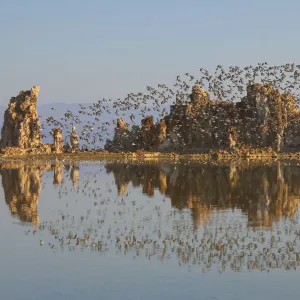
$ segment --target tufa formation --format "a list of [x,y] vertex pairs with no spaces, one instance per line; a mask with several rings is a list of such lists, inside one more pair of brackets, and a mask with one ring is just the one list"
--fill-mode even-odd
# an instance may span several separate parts
[[71,149],[74,150],[78,150],[79,145],[79,141],[75,125],[74,127],[73,125],[72,130],[70,137],[70,141]]
[[[1,131],[0,152],[4,155],[23,155],[32,153],[35,154],[48,154],[53,153],[58,154],[63,152],[63,139],[62,130],[59,128],[52,129],[51,133],[53,137],[53,144],[43,144],[42,140],[40,119],[39,121],[36,105],[39,91],[39,86],[33,86],[29,91],[21,91],[18,96],[12,97],[7,109],[4,114],[4,123]],[[74,134],[72,131],[72,137]],[[77,145],[78,143],[78,137],[77,139]],[[76,142],[73,143],[75,146]]]
[[53,128],[52,131],[53,140],[52,151],[54,153],[62,153],[63,147],[63,139],[62,130],[59,128]]
[[297,150],[300,146],[300,114],[295,98],[288,94],[281,94],[270,85],[252,84],[247,87],[247,95],[237,103],[210,99],[209,94],[199,86],[193,86],[189,101],[175,104],[171,106],[169,115],[155,124],[153,116],[147,117],[141,121],[141,127],[135,126],[130,130],[122,118],[118,120],[117,127],[112,141],[108,140],[104,148],[109,151],[126,151],[141,150],[167,152],[175,151],[189,153],[207,153],[211,150],[220,150],[235,151],[241,148],[270,148],[276,152]]
[[[255,149],[270,149],[268,153],[297,151],[300,147],[300,113],[295,98],[288,93],[281,94],[278,90],[267,84],[252,84],[247,86],[247,95],[238,102],[230,102],[210,99],[209,94],[199,86],[193,86],[189,101],[177,102],[170,107],[170,113],[164,118],[155,122],[154,116],[145,117],[141,122],[140,126],[133,125],[130,129],[123,118],[117,120],[113,139],[106,142],[105,150],[112,152],[140,152],[144,151],[157,152],[206,153],[217,151],[229,153],[238,153],[242,151],[251,151]],[[70,147],[63,146],[63,134],[61,128],[52,128],[53,144],[42,144],[41,126],[36,107],[39,90],[39,86],[34,86],[28,91],[21,91],[18,96],[12,97],[4,116],[4,122],[1,132],[0,153],[4,155],[47,154],[52,153],[57,154],[67,151],[77,151],[79,147],[79,138],[74,126],[70,136]]]
[[21,91],[18,96],[11,98],[9,105],[4,115],[4,123],[1,132],[2,137],[0,143],[0,148],[11,147],[15,147],[23,149],[34,148],[40,147],[42,144],[42,138],[40,133],[41,127],[40,122],[38,118],[36,106],[39,90],[39,86],[33,86],[30,91]]

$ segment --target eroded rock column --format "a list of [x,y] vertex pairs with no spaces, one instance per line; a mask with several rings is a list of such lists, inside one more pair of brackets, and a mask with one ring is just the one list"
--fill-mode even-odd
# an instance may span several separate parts
[[62,153],[63,147],[63,141],[62,130],[59,128],[54,128],[53,130],[52,128],[53,143],[52,147],[52,151],[55,153]]
[[38,117],[36,105],[39,91],[39,86],[33,86],[30,91],[21,91],[18,96],[11,98],[9,105],[4,115],[4,121],[3,126],[1,131],[1,135],[0,148],[11,147],[17,147],[22,149],[37,148],[42,145],[42,137],[40,132],[41,128],[40,122]]
[[73,125],[72,131],[70,137],[70,145],[72,150],[78,150],[79,146],[79,139],[76,131],[76,127],[74,126]]

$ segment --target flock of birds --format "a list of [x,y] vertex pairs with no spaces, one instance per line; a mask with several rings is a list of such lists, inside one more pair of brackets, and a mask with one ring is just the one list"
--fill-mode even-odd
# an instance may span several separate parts
[[243,67],[235,66],[225,67],[219,64],[214,71],[210,72],[206,69],[200,68],[200,76],[195,76],[187,73],[182,77],[178,76],[171,87],[164,84],[159,84],[155,87],[147,86],[145,92],[133,93],[128,94],[124,99],[102,99],[90,105],[80,104],[78,111],[66,111],[59,119],[52,116],[48,117],[42,127],[50,129],[54,127],[58,127],[62,128],[67,139],[74,124],[80,129],[79,136],[83,147],[91,149],[98,149],[108,138],[112,139],[113,129],[116,124],[116,119],[122,117],[130,125],[140,125],[140,121],[147,116],[152,115],[157,119],[161,119],[169,113],[170,106],[175,103],[181,103],[189,101],[192,88],[195,84],[208,91],[212,99],[226,101],[238,101],[246,95],[246,89],[249,84],[258,83],[269,84],[283,93],[289,93],[299,101],[300,79],[300,66],[293,63],[271,66],[265,62]]

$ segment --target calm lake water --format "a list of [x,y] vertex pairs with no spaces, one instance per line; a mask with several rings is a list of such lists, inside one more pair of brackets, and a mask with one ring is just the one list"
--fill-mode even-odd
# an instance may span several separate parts
[[1,299],[52,299],[231,299],[300,299],[300,226],[299,222],[300,168],[297,163],[231,163],[220,165],[209,163],[166,163],[162,162],[131,164],[112,162],[57,162],[8,162],[0,165],[1,182],[0,219],[0,287]]

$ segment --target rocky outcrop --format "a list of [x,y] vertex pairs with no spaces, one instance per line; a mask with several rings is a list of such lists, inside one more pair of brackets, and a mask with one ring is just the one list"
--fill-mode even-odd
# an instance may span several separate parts
[[3,156],[20,156],[30,154],[39,154],[62,153],[62,134],[61,129],[53,129],[52,132],[54,141],[53,144],[43,144],[42,140],[40,119],[39,121],[36,105],[39,91],[39,86],[33,86],[29,91],[21,91],[18,96],[11,98],[9,105],[4,114],[4,123],[1,131],[0,152]]
[[41,128],[40,123],[37,112],[36,106],[39,90],[39,86],[33,86],[30,91],[21,91],[18,96],[11,98],[9,105],[4,115],[4,123],[1,132],[0,148],[11,147],[15,147],[23,149],[37,148],[42,146],[42,138],[40,132]]
[[[123,133],[130,137],[130,141],[137,139],[136,150],[161,151],[175,151],[191,153],[207,153],[211,150],[221,150],[234,151],[239,148],[271,148],[277,152],[285,150],[300,148],[300,114],[295,98],[288,94],[281,94],[270,85],[258,84],[252,84],[247,87],[247,95],[237,103],[215,100],[211,100],[208,93],[199,86],[193,86],[190,101],[177,103],[171,106],[169,115],[154,125],[154,116],[143,119],[141,127],[135,134],[126,126]],[[123,151],[133,151],[126,139],[120,137],[120,133],[115,130],[114,147],[106,147],[110,151],[115,151],[119,149]]]
[[105,147],[105,150],[113,152],[130,151],[144,150],[151,151],[159,149],[159,145],[163,144],[166,139],[167,133],[167,128],[165,120],[161,120],[155,125],[153,116],[149,116],[142,119],[141,123],[141,127],[134,125],[130,130],[128,126],[125,122],[123,118],[117,120],[117,125],[115,129],[114,136],[113,140],[107,140]]
[[116,148],[120,148],[120,150],[123,150],[123,148],[128,148],[129,146],[129,131],[128,127],[123,118],[121,118],[117,120],[117,125],[115,129],[114,136],[113,144]]
[[135,145],[139,145],[141,144],[140,139],[140,128],[137,126],[133,126],[132,130],[129,130],[128,126],[125,122],[123,118],[119,118],[118,120],[117,118],[117,123],[116,127],[114,131],[114,135],[113,140],[107,140],[105,147],[105,150],[113,152],[130,151],[138,150],[138,147]]

